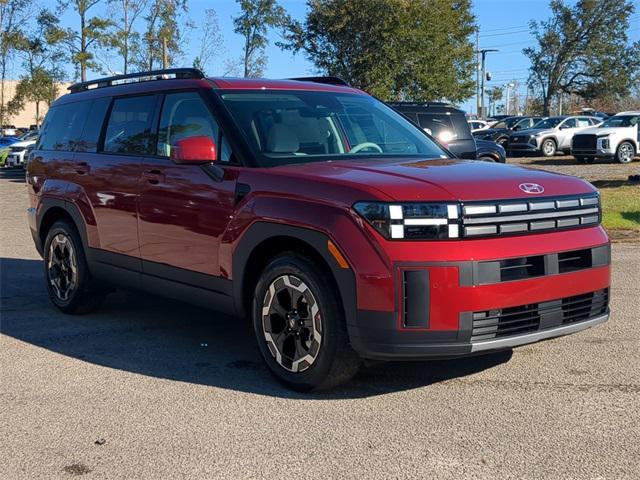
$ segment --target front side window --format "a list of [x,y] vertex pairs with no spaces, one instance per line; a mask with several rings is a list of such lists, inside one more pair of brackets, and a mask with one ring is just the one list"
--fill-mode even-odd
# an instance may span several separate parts
[[163,156],[170,157],[178,141],[190,137],[197,137],[202,136],[207,137],[216,145],[218,140],[218,125],[201,98],[196,92],[184,92],[166,95],[163,107],[158,134],[157,154]]
[[145,96],[114,99],[105,135],[104,146],[104,152],[135,155],[150,154],[153,144],[152,140],[151,125],[156,99],[152,94]]
[[221,91],[221,98],[253,152],[257,162],[261,166],[370,157],[414,156],[436,158],[448,158],[446,152],[397,112],[371,97],[360,94],[302,91]]

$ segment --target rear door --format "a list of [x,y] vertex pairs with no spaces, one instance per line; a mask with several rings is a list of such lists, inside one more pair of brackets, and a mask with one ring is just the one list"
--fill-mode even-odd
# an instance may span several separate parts
[[95,216],[98,234],[101,263],[108,263],[128,270],[139,271],[141,267],[137,221],[138,181],[140,175],[142,158],[150,153],[155,141],[153,134],[153,121],[159,95],[147,95],[116,97],[110,102],[100,151],[96,153],[90,141],[79,149],[76,160],[78,170],[84,177],[83,185]]
[[225,168],[223,178],[216,178],[206,166],[195,164],[179,164],[170,159],[178,141],[191,137],[208,137],[217,146],[218,162],[227,167],[232,156],[225,144],[218,124],[202,96],[196,91],[182,91],[165,95],[159,122],[156,155],[144,158],[139,183],[139,228],[141,255],[143,260],[144,282],[151,282],[155,279],[167,279],[204,288],[209,276],[219,276],[218,251],[220,240],[234,211],[235,199],[236,173],[234,169]]

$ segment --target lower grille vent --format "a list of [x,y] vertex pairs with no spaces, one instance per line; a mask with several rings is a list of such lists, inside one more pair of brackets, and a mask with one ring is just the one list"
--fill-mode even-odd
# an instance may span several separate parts
[[540,303],[472,313],[472,342],[524,334],[586,320],[597,317],[606,313],[608,309],[609,297],[609,289],[604,289],[593,292]]

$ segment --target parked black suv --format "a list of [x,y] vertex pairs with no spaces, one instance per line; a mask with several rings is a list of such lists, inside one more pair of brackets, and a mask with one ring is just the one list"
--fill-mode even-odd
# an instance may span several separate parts
[[506,154],[504,148],[492,142],[476,141],[473,136],[466,118],[465,112],[447,103],[437,102],[416,103],[412,102],[393,102],[388,104],[438,140],[445,144],[450,151],[459,158],[468,159],[478,159],[506,163]]
[[510,134],[516,131],[533,128],[534,125],[544,118],[539,116],[514,116],[501,120],[494,124],[491,128],[475,132],[473,136],[478,139],[496,142],[504,147],[507,145]]

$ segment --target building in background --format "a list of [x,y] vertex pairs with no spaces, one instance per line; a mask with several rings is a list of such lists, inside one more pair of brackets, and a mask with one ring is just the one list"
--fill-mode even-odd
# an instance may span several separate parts
[[[23,111],[16,115],[8,114],[5,123],[7,124],[14,125],[19,128],[26,128],[37,123],[41,123],[48,109],[48,106],[45,101],[40,103],[40,122],[36,122],[36,107],[34,102],[27,102]],[[8,104],[15,95],[16,88],[19,82],[18,80],[5,80],[4,88],[5,90],[5,104]],[[63,82],[58,84],[58,97],[68,93],[67,88],[72,83],[68,82]]]

